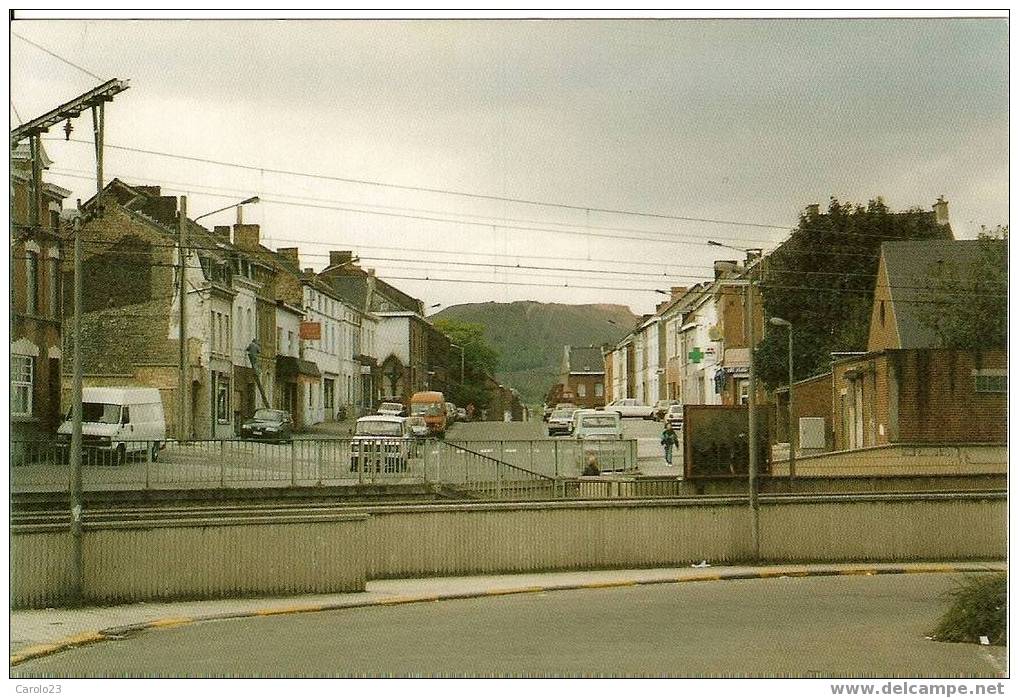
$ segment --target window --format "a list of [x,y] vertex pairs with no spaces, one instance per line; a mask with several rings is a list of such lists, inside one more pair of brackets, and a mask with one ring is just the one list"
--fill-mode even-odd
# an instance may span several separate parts
[[277,325],[276,341],[277,349],[277,354],[281,354],[283,351],[283,329]]
[[886,301],[882,300],[879,307],[880,321],[881,326],[884,326],[886,319],[885,302]]
[[221,424],[229,423],[230,419],[230,383],[226,373],[214,372],[214,377],[216,388],[216,419]]
[[580,383],[577,387],[577,396],[582,398],[586,396],[586,384]]
[[328,410],[332,410],[334,403],[334,381],[330,379],[326,379],[324,382],[324,392],[323,394],[324,408]]
[[30,416],[32,412],[33,370],[33,357],[27,356],[14,355],[12,359],[11,370],[12,414],[16,416]]
[[986,370],[974,371],[975,391],[979,393],[1007,393],[1008,386],[1007,375],[1003,370],[992,370]]
[[594,389],[594,393],[596,397],[604,397],[604,385],[601,383],[596,383]]
[[294,356],[298,355],[295,345],[295,336],[292,331],[288,331],[288,343],[289,353]]
[[38,254],[34,252],[28,252],[26,259],[26,314],[33,315],[37,313],[38,307]]

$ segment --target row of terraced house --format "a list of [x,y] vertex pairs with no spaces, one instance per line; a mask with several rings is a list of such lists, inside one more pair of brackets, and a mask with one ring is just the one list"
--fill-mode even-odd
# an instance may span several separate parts
[[[923,282],[936,267],[972,268],[981,253],[979,240],[955,240],[948,223],[948,203],[941,198],[926,215],[941,233],[938,239],[882,242],[866,350],[831,353],[829,370],[793,384],[794,429],[801,454],[842,451],[900,444],[1005,444],[1007,440],[1007,352],[998,347],[966,350],[944,348],[923,316],[923,308],[933,302]],[[765,322],[759,288],[747,284],[748,273],[761,262],[759,251],[748,251],[746,259],[715,261],[713,281],[671,289],[671,298],[657,306],[655,313],[641,317],[634,328],[616,344],[603,348],[604,397],[597,398],[601,405],[625,397],[646,405],[665,399],[693,405],[741,405],[748,399],[750,358],[745,304],[751,292],[754,344],[768,331],[784,331]],[[776,411],[774,442],[790,442],[787,424],[788,387],[767,393],[758,381],[757,400]],[[814,206],[807,215],[824,216]]]
[[[240,208],[235,225],[206,228],[181,213],[180,199],[162,194],[160,187],[132,185],[115,178],[77,211],[62,210],[69,192],[33,177],[33,164],[44,171],[50,164],[40,147],[37,162],[26,146],[12,150],[12,269],[11,404],[12,438],[28,438],[53,433],[69,403],[73,348],[66,326],[73,307],[71,215],[82,214],[83,268],[82,358],[85,386],[135,385],[157,387],[163,396],[168,434],[186,438],[232,437],[258,407],[273,407],[291,412],[296,429],[371,413],[384,397],[406,402],[416,390],[447,390],[460,376],[460,356],[446,337],[427,320],[424,303],[378,278],[347,250],[330,251],[328,267],[318,271],[301,266],[298,248],[267,248],[259,224],[244,223]],[[184,330],[180,324],[181,283],[184,287]]]

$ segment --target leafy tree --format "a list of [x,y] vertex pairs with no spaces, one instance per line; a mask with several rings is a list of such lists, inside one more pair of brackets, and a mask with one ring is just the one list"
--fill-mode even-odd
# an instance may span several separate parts
[[991,232],[983,228],[979,236],[980,252],[974,263],[961,266],[947,261],[930,270],[930,304],[921,307],[918,314],[923,322],[934,330],[939,347],[951,349],[978,350],[990,348],[1006,349],[1008,341],[1008,300],[1007,296],[1008,270],[1007,248],[1008,226],[1000,226]]
[[485,387],[485,377],[493,374],[498,366],[498,352],[485,340],[485,329],[483,325],[444,318],[434,321],[434,326],[448,337],[451,342],[463,348],[464,378],[462,385],[458,383],[459,375],[455,362],[460,358],[458,349],[451,349],[451,378],[454,378],[450,399],[458,405],[463,406],[472,403],[479,409],[488,405],[488,393]]
[[[831,198],[826,212],[811,208],[801,215],[797,228],[787,240],[766,259],[762,275],[761,288],[765,318],[776,316],[791,321],[794,333],[794,380],[829,371],[830,353],[834,351],[861,351],[866,349],[881,242],[894,240],[952,239],[949,227],[937,225],[931,212],[918,209],[891,213],[880,197],[869,201],[866,207]],[[765,334],[754,357],[760,376],[769,389],[785,385],[788,379],[787,337],[784,329],[767,326]]]

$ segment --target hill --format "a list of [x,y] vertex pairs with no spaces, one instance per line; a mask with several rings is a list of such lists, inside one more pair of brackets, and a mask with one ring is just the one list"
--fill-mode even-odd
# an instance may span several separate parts
[[518,301],[510,303],[493,302],[452,306],[445,308],[432,318],[447,318],[480,324],[485,327],[487,341],[499,351],[498,380],[518,390],[526,403],[539,404],[558,375],[564,345],[596,345],[615,342],[633,327],[637,317],[626,306],[605,304],[573,305]]

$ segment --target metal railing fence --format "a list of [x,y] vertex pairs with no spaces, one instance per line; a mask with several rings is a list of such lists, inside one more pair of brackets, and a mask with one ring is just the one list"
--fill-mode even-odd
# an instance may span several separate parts
[[624,440],[614,439],[553,439],[531,440],[453,440],[448,442],[510,464],[552,477],[576,477],[581,475],[592,456],[600,472],[623,472],[636,470],[638,465],[637,443],[635,439]]

